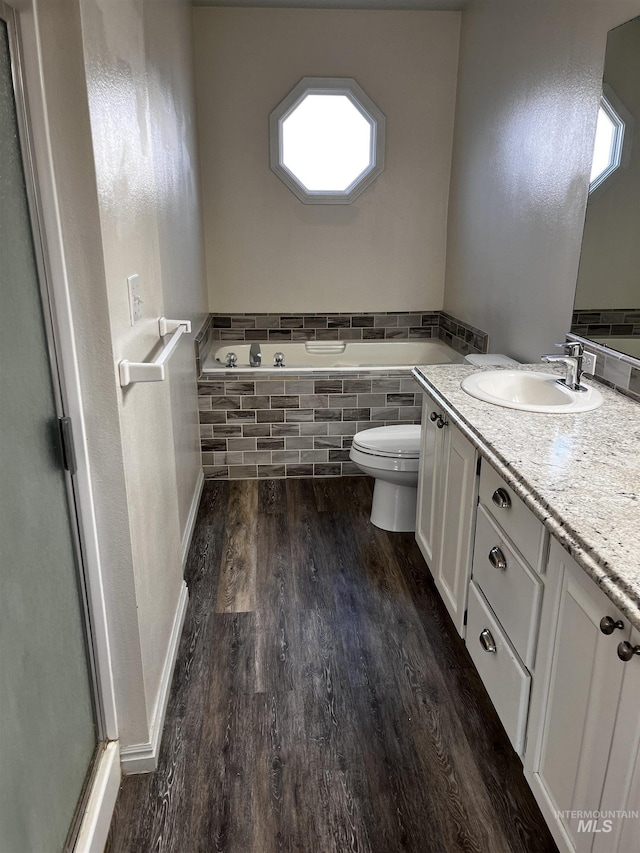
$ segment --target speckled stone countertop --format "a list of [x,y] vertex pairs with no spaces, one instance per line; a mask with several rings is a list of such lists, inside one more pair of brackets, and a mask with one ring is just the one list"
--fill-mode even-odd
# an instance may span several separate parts
[[[640,404],[606,387],[597,384],[605,402],[597,409],[583,414],[548,414],[524,412],[483,402],[462,391],[460,384],[463,378],[481,368],[467,366],[430,365],[415,367],[414,376],[533,512],[636,627],[640,629]],[[536,363],[518,368],[554,373],[562,371]]]

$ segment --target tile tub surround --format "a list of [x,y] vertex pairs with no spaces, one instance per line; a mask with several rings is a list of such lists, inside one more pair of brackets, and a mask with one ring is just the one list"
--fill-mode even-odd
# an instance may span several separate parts
[[488,335],[481,331],[441,311],[415,311],[411,312],[339,313],[252,314],[246,313],[229,314],[215,313],[210,314],[195,339],[198,374],[212,345],[220,341],[255,341],[360,340],[382,340],[403,339],[414,340],[439,338],[461,353],[488,351]]
[[640,337],[640,308],[631,308],[627,309],[607,309],[575,310],[572,315],[571,331],[573,334],[589,338],[598,337]]
[[471,353],[488,353],[489,338],[488,334],[444,312],[439,312],[439,318],[438,337],[458,352],[464,355]]
[[[589,413],[559,415],[522,412],[485,403],[466,394],[460,387],[461,379],[478,369],[470,366],[431,365],[415,369],[414,374],[425,388],[549,530],[636,627],[640,627],[640,412],[638,404],[613,390],[603,387],[604,404],[599,408]],[[534,364],[518,368],[562,374],[561,370]]]
[[348,458],[353,435],[359,430],[386,425],[419,423],[421,415],[421,392],[416,380],[405,372],[389,370],[363,373],[319,373],[281,376],[259,372],[243,374],[241,379],[232,371],[223,371],[212,378],[202,377],[198,383],[199,414],[203,466],[206,479],[232,479],[341,476],[361,473]]

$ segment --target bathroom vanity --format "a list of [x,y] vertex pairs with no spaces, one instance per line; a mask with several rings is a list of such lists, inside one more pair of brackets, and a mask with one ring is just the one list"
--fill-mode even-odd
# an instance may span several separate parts
[[603,387],[604,404],[597,410],[581,414],[539,414],[503,408],[472,398],[459,385],[476,367],[427,366],[413,371],[424,392],[416,539],[454,623],[465,643],[513,746],[523,762],[525,776],[561,851],[628,853],[640,849],[640,475],[640,410],[635,402]]

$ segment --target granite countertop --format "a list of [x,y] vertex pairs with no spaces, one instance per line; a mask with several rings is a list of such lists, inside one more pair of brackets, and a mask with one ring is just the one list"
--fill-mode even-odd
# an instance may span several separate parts
[[[431,394],[478,450],[497,470],[509,485],[627,617],[640,630],[640,405],[620,393],[598,384],[605,400],[598,409],[582,414],[547,414],[519,411],[480,401],[462,391],[460,385],[463,378],[481,369],[465,365],[430,365],[416,367],[413,374],[423,388]],[[517,368],[562,374],[558,368],[537,364]]]

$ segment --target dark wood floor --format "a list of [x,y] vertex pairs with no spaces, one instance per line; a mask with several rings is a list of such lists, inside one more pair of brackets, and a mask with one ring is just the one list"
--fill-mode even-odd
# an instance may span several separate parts
[[368,523],[372,482],[364,478],[207,482],[188,563],[189,606],[170,698],[158,772],[126,779],[120,792],[108,846],[110,853],[219,851],[320,853],[420,851],[458,851],[543,853],[556,850],[521,773],[521,768],[470,661],[441,604],[412,535],[385,533]]

